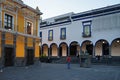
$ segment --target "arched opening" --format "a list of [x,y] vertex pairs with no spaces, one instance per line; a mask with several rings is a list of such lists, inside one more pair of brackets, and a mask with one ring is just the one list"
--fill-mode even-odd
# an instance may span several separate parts
[[97,55],[101,56],[105,56],[109,55],[109,45],[108,41],[101,39],[102,40],[98,40],[95,45],[95,53],[96,57]]
[[93,45],[92,41],[87,40],[83,42],[81,48],[82,51],[84,52],[88,51],[86,52],[89,53],[89,55],[93,55]]
[[78,42],[74,41],[73,43],[72,41],[69,47],[70,49],[70,56],[77,56],[78,54],[79,46]]
[[59,47],[59,57],[63,56],[67,56],[68,54],[68,47],[66,43],[64,42],[60,44]]
[[58,55],[58,49],[57,44],[53,43],[50,45],[50,56],[57,57]]
[[48,45],[47,44],[43,44],[42,49],[42,54],[46,55],[47,57],[48,55]]
[[111,56],[120,56],[120,38],[116,38],[118,39],[113,40],[111,44]]

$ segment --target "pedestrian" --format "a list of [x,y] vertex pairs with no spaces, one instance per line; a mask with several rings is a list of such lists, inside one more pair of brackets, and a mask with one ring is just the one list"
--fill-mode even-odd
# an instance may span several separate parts
[[67,68],[70,69],[70,67],[71,57],[69,55],[66,60],[67,62]]

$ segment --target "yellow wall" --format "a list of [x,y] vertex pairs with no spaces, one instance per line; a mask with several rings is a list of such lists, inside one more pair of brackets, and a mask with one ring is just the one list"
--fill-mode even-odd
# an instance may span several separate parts
[[27,47],[33,47],[33,38],[27,38]]
[[[38,32],[38,21],[39,15],[37,19],[36,16],[39,13],[36,13],[33,9],[29,8],[23,8],[26,10],[22,11],[24,10],[20,7],[22,7],[24,6],[18,3],[16,4],[17,3],[13,1],[15,0],[5,0],[7,1],[3,4],[5,5],[1,4],[0,5],[2,5],[2,24],[3,22],[2,26],[4,29],[4,20],[5,14],[11,15],[13,18],[14,23],[13,21],[13,23],[14,27],[13,32],[16,31],[20,33],[20,34],[18,35],[16,34],[17,37],[16,42],[16,57],[24,57],[25,53],[25,37],[27,37],[27,43],[27,47],[32,47],[33,49],[33,40],[34,38],[32,36],[36,36]],[[33,28],[34,26],[33,30],[33,32],[34,30],[33,35],[30,36],[32,37],[28,37],[25,35],[23,35],[27,33],[25,33],[26,25],[26,21],[31,21],[33,24]],[[5,35],[5,45],[13,45],[13,40],[14,38],[13,33],[9,32],[6,32]],[[35,57],[39,57],[39,44],[35,42]],[[1,43],[2,42],[0,41],[0,58],[1,56]],[[13,11],[9,10],[10,8],[14,10]],[[8,9],[4,7],[6,7],[7,5]],[[37,39],[34,41],[38,40],[39,42],[39,39]],[[22,33],[24,34],[20,35],[21,33]],[[1,37],[0,38],[0,39],[1,40]],[[1,34],[0,35],[1,36]]]
[[40,49],[39,51],[39,46],[40,40],[38,39],[36,39],[35,48],[35,57],[39,57],[40,56],[39,53]]
[[6,33],[5,36],[5,44],[9,45],[13,45],[13,34],[9,33]]
[[1,31],[0,34],[0,59],[2,54],[1,53]]
[[[13,25],[14,25],[14,29],[16,32],[17,27],[16,20],[17,22],[16,18],[16,14],[6,10],[3,10],[2,13],[2,21],[5,21],[4,20],[5,14],[11,15],[12,16],[14,20]],[[4,29],[4,22],[3,22],[2,26]]]
[[24,28],[24,17],[22,15],[18,14],[18,24],[17,22],[18,26],[18,32],[25,33]]
[[35,46],[35,57],[39,57],[39,47],[37,43]]
[[35,30],[36,34],[35,33],[36,37],[38,33],[38,25],[39,27],[38,22],[36,19],[36,32]]
[[17,36],[16,49],[16,57],[24,57],[24,51],[25,53],[24,47],[25,49],[24,45],[24,41],[25,43],[24,38],[23,36]]

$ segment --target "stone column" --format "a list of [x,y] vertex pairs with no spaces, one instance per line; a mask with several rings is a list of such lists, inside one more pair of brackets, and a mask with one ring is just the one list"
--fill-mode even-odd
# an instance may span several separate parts
[[111,50],[111,45],[109,45],[109,55],[108,60],[108,64],[111,64],[112,63],[112,59]]
[[68,47],[68,56],[70,56],[70,47]]
[[35,55],[35,45],[36,41],[33,37],[33,50],[34,58],[36,58]]
[[35,49],[36,43],[36,38],[33,38],[33,47],[34,53],[33,51],[34,55],[34,64],[37,65],[39,64],[39,56],[37,57],[36,58],[35,53],[36,47]]
[[2,32],[1,35],[1,57],[0,64],[2,69],[4,67],[5,59],[4,60],[5,56],[4,58],[5,54],[5,32]]
[[60,58],[60,54],[59,47],[57,49],[57,57]]
[[40,50],[39,54],[40,53],[39,55],[41,56],[43,52],[42,47],[42,45],[39,46],[39,52]]
[[26,66],[27,58],[27,37],[24,36],[24,46],[25,46],[24,50],[25,48],[24,52],[23,65],[24,66]]
[[51,54],[50,56],[51,52],[49,47],[48,50],[48,57],[51,57]]
[[14,60],[13,58],[14,62],[15,67],[17,65],[16,62],[17,64],[16,53],[16,46],[17,34],[13,34],[13,50],[14,48],[13,55],[14,53],[13,57],[14,55]]
[[111,52],[111,45],[109,45],[109,58],[111,58],[112,57]]
[[82,53],[82,47],[80,45],[80,56]]
[[92,57],[95,58],[95,46],[93,44],[93,52]]

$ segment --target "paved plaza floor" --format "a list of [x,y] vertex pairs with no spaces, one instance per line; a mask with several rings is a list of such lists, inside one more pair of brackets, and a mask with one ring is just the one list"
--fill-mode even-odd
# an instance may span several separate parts
[[115,66],[99,65],[92,65],[91,68],[83,68],[79,67],[79,64],[71,64],[71,69],[67,69],[67,68],[66,64],[52,64],[42,63],[42,65],[38,64],[40,65],[34,65],[27,67],[8,67],[4,68],[3,72],[0,72],[0,80],[120,80],[120,66]]

